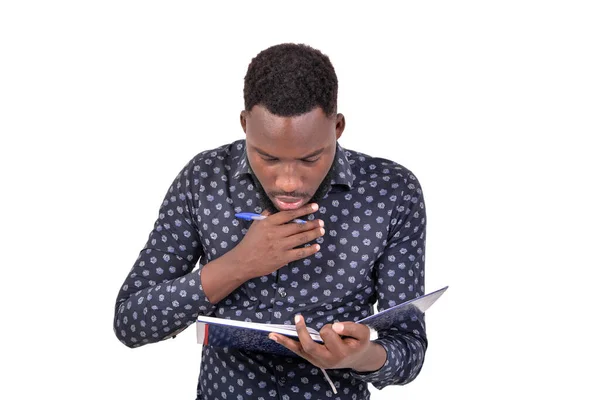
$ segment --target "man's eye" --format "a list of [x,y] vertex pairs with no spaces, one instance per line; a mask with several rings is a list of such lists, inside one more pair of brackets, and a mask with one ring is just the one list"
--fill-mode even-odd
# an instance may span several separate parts
[[279,160],[277,158],[267,157],[261,157],[264,161],[269,162],[274,162]]
[[302,159],[303,162],[311,164],[312,163],[314,163],[318,161],[319,159],[318,157],[316,158]]

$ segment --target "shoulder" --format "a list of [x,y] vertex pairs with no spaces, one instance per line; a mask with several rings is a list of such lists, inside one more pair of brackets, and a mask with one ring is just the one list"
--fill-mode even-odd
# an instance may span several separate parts
[[415,174],[409,169],[397,162],[387,159],[373,156],[353,150],[348,149],[344,149],[346,155],[355,177],[355,181],[360,185],[368,184],[372,187],[380,187],[382,190],[405,191],[421,193],[421,186]]
[[245,148],[245,140],[238,140],[231,143],[222,145],[216,148],[202,151],[194,156],[189,163],[192,164],[199,164],[204,162],[205,164],[209,165],[213,163],[231,163],[232,160],[237,160],[244,154]]
[[181,173],[197,175],[203,178],[207,178],[212,175],[225,173],[234,167],[244,154],[245,150],[245,140],[238,140],[231,143],[222,145],[215,148],[202,151],[195,155],[185,166]]

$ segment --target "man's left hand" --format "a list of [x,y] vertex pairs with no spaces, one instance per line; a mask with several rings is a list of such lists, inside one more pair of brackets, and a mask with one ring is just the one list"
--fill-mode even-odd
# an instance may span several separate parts
[[297,315],[295,319],[299,342],[283,335],[271,333],[269,337],[318,367],[328,369],[350,368],[360,372],[374,371],[380,369],[385,363],[387,356],[385,349],[380,345],[370,340],[370,330],[367,326],[351,322],[341,322],[325,325],[319,333],[324,343],[315,342],[310,336],[302,316]]

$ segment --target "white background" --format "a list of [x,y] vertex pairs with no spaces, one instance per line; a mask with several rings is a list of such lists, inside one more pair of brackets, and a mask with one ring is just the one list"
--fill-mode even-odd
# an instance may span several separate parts
[[413,171],[423,184],[428,213],[427,292],[450,284],[450,289],[427,314],[430,346],[421,375],[410,385],[374,391],[373,399],[504,398],[598,398],[598,272],[598,135],[600,131],[600,15],[595,1],[495,1],[327,2],[236,2],[210,7],[201,2],[113,1],[5,1],[0,7],[1,259],[1,399],[194,399],[200,356],[192,328],[175,339],[133,350],[124,347],[113,335],[112,322],[116,293],[150,232],[162,198],[176,174],[195,153],[244,137],[239,124],[244,73],[252,57],[268,46],[283,42],[303,42],[328,53],[339,75],[339,110],[348,118],[342,146],[397,161]]

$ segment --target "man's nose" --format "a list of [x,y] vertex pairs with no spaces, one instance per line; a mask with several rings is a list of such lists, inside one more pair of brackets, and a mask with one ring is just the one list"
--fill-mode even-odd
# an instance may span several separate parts
[[301,179],[295,168],[289,166],[284,166],[278,174],[275,183],[278,190],[283,192],[290,193],[298,191],[301,187]]

